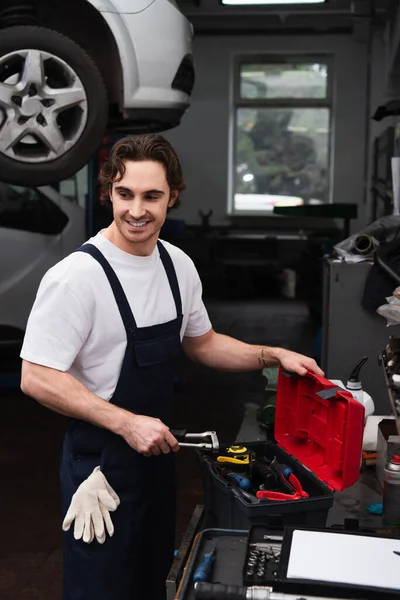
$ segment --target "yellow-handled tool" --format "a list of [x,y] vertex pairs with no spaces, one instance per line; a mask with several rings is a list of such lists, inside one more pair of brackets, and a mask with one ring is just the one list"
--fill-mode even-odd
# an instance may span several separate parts
[[226,451],[226,455],[221,455],[217,457],[217,462],[221,463],[225,463],[243,465],[247,465],[255,460],[255,453],[249,450],[243,446],[234,445],[229,447]]

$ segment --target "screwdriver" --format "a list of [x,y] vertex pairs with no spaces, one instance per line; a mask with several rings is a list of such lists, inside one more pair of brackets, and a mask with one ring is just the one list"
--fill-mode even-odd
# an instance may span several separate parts
[[227,472],[229,473],[225,473],[225,477],[232,480],[237,483],[240,488],[247,491],[251,488],[251,483],[249,479],[238,474],[233,472]]
[[193,582],[205,582],[209,581],[212,571],[213,566],[215,561],[216,551],[215,546],[212,552],[205,554],[203,559],[199,565],[196,569],[193,576]]

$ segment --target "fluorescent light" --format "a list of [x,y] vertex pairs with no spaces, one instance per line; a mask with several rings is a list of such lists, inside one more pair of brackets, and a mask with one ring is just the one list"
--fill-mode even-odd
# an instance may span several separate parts
[[313,4],[320,4],[325,3],[325,0],[221,0],[223,5],[238,6],[263,5],[290,5]]
[[247,174],[246,174],[242,177],[243,181],[247,182],[251,182],[254,178],[254,175],[249,173]]

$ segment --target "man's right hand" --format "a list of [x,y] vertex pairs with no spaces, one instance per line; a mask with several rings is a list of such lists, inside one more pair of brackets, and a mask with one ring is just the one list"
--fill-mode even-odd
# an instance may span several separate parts
[[167,455],[170,451],[177,452],[179,449],[179,443],[171,433],[169,429],[160,419],[141,415],[131,414],[126,418],[122,432],[122,436],[129,445],[138,452],[145,456],[158,455],[162,453]]

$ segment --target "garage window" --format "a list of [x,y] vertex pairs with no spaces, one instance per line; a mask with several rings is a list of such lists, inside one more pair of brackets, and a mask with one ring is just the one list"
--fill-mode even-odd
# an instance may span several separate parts
[[258,56],[237,60],[234,93],[235,106],[234,129],[233,210],[234,214],[257,213],[271,213],[275,205],[321,204],[328,202],[330,197],[329,182],[330,144],[332,97],[332,70],[329,58],[306,56],[268,58]]

